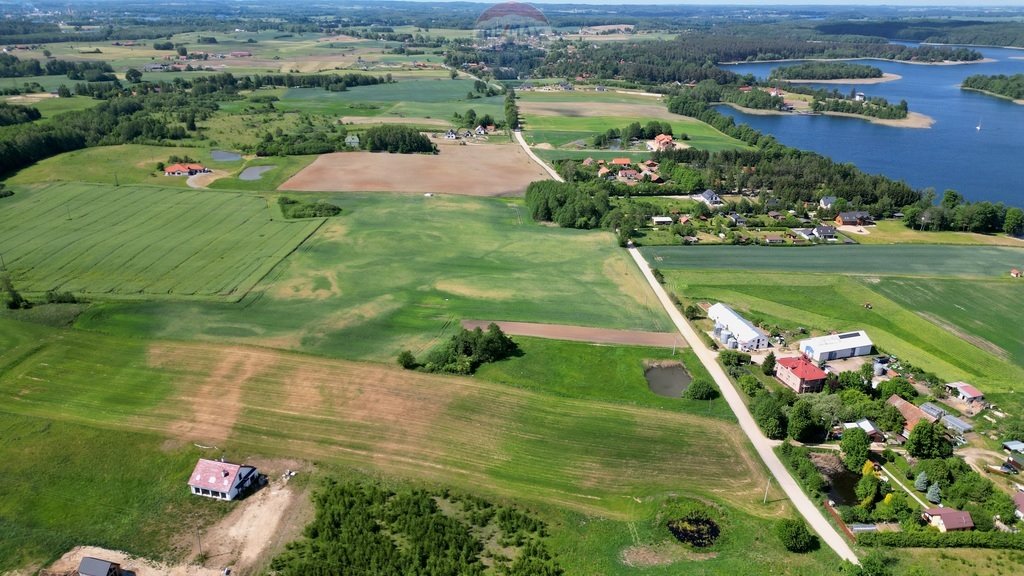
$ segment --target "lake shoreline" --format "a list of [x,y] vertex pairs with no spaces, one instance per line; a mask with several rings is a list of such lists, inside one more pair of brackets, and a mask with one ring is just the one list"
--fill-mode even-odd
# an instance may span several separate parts
[[820,80],[814,79],[777,79],[785,82],[803,84],[837,84],[860,85],[868,85],[894,81],[902,79],[901,75],[889,73],[883,73],[883,76],[878,78],[861,78],[839,79]]
[[985,90],[967,87],[960,85],[961,90],[969,91],[979,93],[997,98],[1004,100],[1008,100],[1016,104],[1020,105],[1024,105],[1024,99],[1015,99],[1008,96],[1003,95],[993,92]]
[[[876,124],[899,128],[922,129],[930,129],[935,122],[932,117],[914,112],[909,112],[907,118],[901,119],[883,119],[854,114],[838,112],[822,112],[817,115],[852,118],[863,120]],[[788,112],[776,110],[753,109],[722,101],[723,104],[746,114],[767,116],[784,115],[801,115],[797,112]]]
[[854,58],[798,58],[765,60],[722,62],[717,62],[716,65],[743,65],[767,63],[808,62],[832,62],[855,61],[859,60],[909,64],[931,66],[947,66],[990,63],[998,61],[992,58],[983,58],[979,60],[969,61],[956,61],[924,62],[897,60],[874,57],[856,57]]

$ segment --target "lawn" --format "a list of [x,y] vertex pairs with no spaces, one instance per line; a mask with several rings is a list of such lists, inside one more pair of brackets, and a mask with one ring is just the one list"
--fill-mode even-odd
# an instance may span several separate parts
[[[651,120],[662,120],[661,116],[644,117],[639,111],[637,117],[621,116],[564,116],[533,114],[526,114],[524,122],[524,134],[530,142],[548,142],[555,146],[577,139],[584,139],[589,143],[590,138],[611,128],[623,129],[632,122],[639,122],[642,126]],[[686,134],[690,138],[684,142],[695,148],[712,151],[730,149],[745,148],[744,144],[716,130],[708,124],[681,116],[674,115],[670,122],[676,135]],[[589,139],[583,134],[589,134]]]
[[[310,155],[288,156],[258,157],[237,164],[229,176],[217,179],[208,188],[217,189],[246,190],[263,192],[276,190],[281,184],[315,160],[318,156]],[[261,177],[256,180],[242,180],[238,177],[247,167],[272,166],[276,168],[262,173]]]
[[1024,240],[1019,239],[1000,234],[982,234],[966,232],[943,231],[939,232],[924,232],[907,228],[901,221],[893,220],[883,220],[872,226],[864,229],[870,233],[865,235],[857,234],[850,235],[860,244],[939,244],[962,245],[997,245],[1024,248]]
[[312,352],[320,355],[391,362],[399,351],[409,348],[419,353],[453,331],[461,319],[517,320],[645,330],[666,330],[670,328],[634,265],[607,232],[562,229],[534,224],[520,201],[439,195],[431,197],[378,193],[302,194],[311,200],[323,198],[344,208],[341,217],[333,219],[280,266],[239,306],[211,303],[138,302],[94,307],[79,322],[79,327],[162,338],[232,341]]
[[[491,383],[485,374],[474,378],[435,376],[377,365],[347,362],[238,346],[147,341],[48,328],[0,319],[0,409],[6,441],[0,451],[18,474],[0,487],[0,520],[14,537],[0,542],[1,557],[11,565],[51,559],[73,544],[89,543],[158,556],[184,524],[179,520],[202,508],[215,515],[231,507],[189,497],[181,484],[198,452],[191,444],[215,445],[230,459],[293,458],[406,481],[425,482],[519,502],[545,511],[567,564],[589,574],[597,566],[619,573],[626,569],[616,560],[624,546],[655,544],[665,539],[652,517],[667,495],[680,492],[719,508],[728,521],[717,557],[702,564],[711,574],[728,574],[754,550],[771,565],[782,567],[789,560],[823,573],[829,552],[791,560],[765,532],[773,518],[794,513],[775,487],[766,506],[762,501],[767,475],[732,423],[703,415],[704,406],[655,407],[639,390],[627,391],[637,402],[614,401],[626,388],[597,388],[575,397],[540,393],[586,373],[601,379],[600,370],[578,364],[549,373],[533,372],[531,389]],[[610,349],[601,357],[608,375],[637,374],[642,351]],[[552,362],[573,349],[530,343],[523,350],[537,362]],[[585,556],[571,542],[585,538]]]
[[236,301],[324,223],[323,218],[289,222],[271,219],[265,199],[254,195],[133,185],[115,186],[79,183],[59,183],[46,186],[18,187],[14,196],[4,199],[4,209],[0,214],[0,241],[6,266],[20,292],[38,295],[49,290],[68,291],[90,299],[126,297],[214,299]]

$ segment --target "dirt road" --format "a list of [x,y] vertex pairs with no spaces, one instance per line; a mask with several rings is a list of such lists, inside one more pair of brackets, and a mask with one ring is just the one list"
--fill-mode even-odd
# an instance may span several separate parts
[[522,135],[521,130],[515,130],[514,133],[516,139],[523,149],[531,159],[543,168],[551,177],[553,179],[559,182],[564,182],[564,179],[552,168],[535,154],[526,142]]
[[858,558],[848,543],[829,523],[821,511],[807,496],[774,452],[773,447],[778,444],[763,435],[734,386],[716,360],[716,354],[707,347],[669,298],[666,292],[654,277],[649,266],[636,248],[629,248],[629,252],[679,331],[683,335],[716,382],[723,396],[736,416],[742,429],[780,486],[813,529],[842,559],[859,564]]
[[[686,343],[677,333],[667,332],[652,332],[585,327],[581,326],[535,323],[495,321],[502,331],[511,335],[525,336],[603,344],[616,344],[661,347],[685,347]],[[471,330],[478,327],[485,330],[491,321],[463,320],[462,327]]]

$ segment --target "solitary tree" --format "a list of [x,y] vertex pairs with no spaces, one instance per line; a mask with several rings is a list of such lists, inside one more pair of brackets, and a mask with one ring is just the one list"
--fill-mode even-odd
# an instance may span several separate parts
[[844,431],[840,445],[843,455],[843,461],[845,466],[852,471],[857,471],[861,469],[868,458],[869,446],[869,439],[865,431],[859,427]]
[[417,364],[415,357],[410,350],[404,350],[397,356],[397,361],[400,366],[405,369],[411,369],[415,368]]
[[717,396],[717,392],[711,383],[705,378],[699,377],[694,379],[684,393],[685,398],[697,400],[711,400]]
[[774,373],[776,362],[776,358],[774,352],[770,352],[765,358],[762,364],[762,370],[765,375],[773,375]]
[[813,549],[817,541],[816,537],[810,533],[805,524],[802,520],[792,519],[782,519],[776,525],[775,531],[777,536],[786,549],[792,552],[802,553],[807,552]]
[[937,504],[941,502],[941,489],[937,483],[933,483],[928,489],[926,494],[926,498],[932,503]]
[[133,68],[129,68],[125,73],[125,79],[132,83],[137,83],[141,81],[142,77],[142,73],[138,70]]
[[915,489],[921,492],[927,491],[929,486],[928,477],[927,473],[925,471],[921,471],[917,476],[915,480],[914,485]]

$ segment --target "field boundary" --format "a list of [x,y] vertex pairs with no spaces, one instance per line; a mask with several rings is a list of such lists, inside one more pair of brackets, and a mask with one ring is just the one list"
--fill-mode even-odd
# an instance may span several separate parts
[[[675,348],[688,347],[685,341],[680,335],[669,332],[652,332],[588,327],[570,325],[501,321],[493,321],[504,332],[511,335],[602,344],[611,344]],[[485,329],[492,321],[473,320],[462,320],[462,327],[471,330],[478,328]]]

